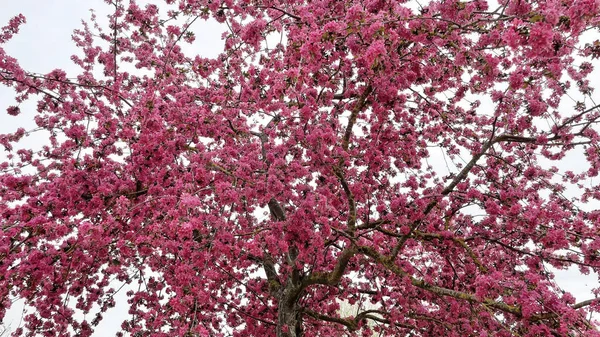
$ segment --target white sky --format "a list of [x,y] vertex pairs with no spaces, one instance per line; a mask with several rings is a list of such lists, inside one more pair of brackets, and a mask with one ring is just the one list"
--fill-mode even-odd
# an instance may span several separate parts
[[[40,73],[46,73],[56,68],[65,69],[70,76],[79,70],[70,60],[70,56],[79,52],[70,38],[73,30],[81,27],[81,20],[88,20],[90,16],[89,8],[94,8],[100,20],[112,9],[101,0],[20,0],[16,1],[0,0],[0,26],[4,26],[11,17],[20,13],[26,16],[27,22],[21,29],[20,33],[4,46],[9,55],[17,58],[24,69]],[[6,107],[14,104],[12,91],[0,85],[0,134],[14,131],[17,127],[34,128],[33,119],[35,109],[33,104],[21,104],[22,115],[17,118],[6,115]],[[215,56],[222,47],[221,34],[224,28],[213,23],[197,23],[194,29],[196,40],[193,46],[185,49],[207,56]],[[596,275],[584,276],[580,275],[577,269],[557,273],[556,281],[580,301],[592,298],[591,289],[599,286]],[[127,304],[117,300],[117,306],[108,312],[100,325],[96,329],[94,336],[113,336],[119,329],[120,324],[127,315]],[[6,327],[17,328],[21,317],[22,303],[17,303],[9,312],[2,323]],[[23,144],[28,147],[39,143],[39,137],[31,137]]]

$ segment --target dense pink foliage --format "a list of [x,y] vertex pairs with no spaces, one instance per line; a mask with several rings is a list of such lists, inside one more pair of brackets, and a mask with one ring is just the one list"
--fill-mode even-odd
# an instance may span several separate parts
[[[23,129],[0,136],[5,160],[0,166],[0,319],[18,297],[35,309],[17,335],[88,336],[115,302],[124,283],[131,313],[120,326],[135,336],[370,336],[375,330],[386,336],[598,336],[598,326],[588,315],[600,309],[594,300],[579,303],[556,285],[548,266],[600,272],[600,221],[598,176],[600,165],[599,110],[589,76],[600,54],[600,42],[579,40],[585,32],[598,35],[600,2],[596,0],[505,0],[498,6],[482,1],[434,1],[425,6],[394,0],[339,1],[221,0],[167,0],[160,5],[142,5],[133,0],[113,2],[109,28],[91,21],[72,35],[81,53],[71,58],[81,69],[75,76],[57,68],[46,75],[30,73],[0,47],[0,83],[14,89],[17,102],[37,100],[36,124],[49,138],[41,150],[15,146],[31,132]],[[194,43],[193,25],[212,18],[227,27],[222,54],[213,59],[183,53],[182,45]],[[19,15],[0,31],[0,45],[16,38],[25,18]],[[340,315],[339,301],[372,303],[369,309]],[[582,158],[578,172],[559,169],[560,162],[579,152]],[[11,106],[2,120],[18,121],[21,107]],[[569,92],[576,92],[586,99],[570,102]],[[76,312],[91,313],[84,320]]]

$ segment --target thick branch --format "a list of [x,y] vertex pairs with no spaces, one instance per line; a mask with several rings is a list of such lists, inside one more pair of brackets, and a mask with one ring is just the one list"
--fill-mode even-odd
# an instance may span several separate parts
[[511,251],[526,255],[533,256],[540,258],[542,261],[551,260],[574,264],[584,266],[590,267],[590,265],[582,262],[571,259],[559,257],[551,255],[543,255],[530,252],[510,245],[504,243],[498,239],[490,238],[491,237],[479,236],[483,239],[488,241],[499,245]]
[[334,317],[315,312],[311,310],[305,309],[302,311],[309,316],[319,320],[335,323],[337,323],[345,326],[351,331],[355,331],[358,327],[358,325],[356,321],[352,319],[348,318],[345,319],[343,318]]
[[333,286],[337,285],[341,278],[344,274],[347,266],[351,258],[357,253],[357,249],[353,246],[342,251],[334,268],[331,272],[319,272],[311,274],[310,277],[306,278],[303,284],[303,288],[304,287],[314,284],[321,284],[326,285]]
[[391,223],[391,221],[387,220],[377,220],[375,221],[369,222],[365,222],[364,224],[357,227],[359,230],[366,229],[372,229],[377,228],[382,225]]
[[[475,264],[482,273],[486,274],[488,271],[487,267],[485,267],[475,252],[468,246],[463,238],[452,237],[450,239],[460,245],[467,253],[471,258]],[[445,239],[442,235],[435,233],[426,233],[418,231],[415,231],[415,236],[420,237],[426,238]]]
[[[311,317],[320,320],[340,324],[346,326],[351,332],[357,330],[360,322],[363,320],[367,319],[385,324],[393,324],[387,319],[376,315],[384,316],[384,312],[377,310],[368,310],[361,312],[353,318],[350,317],[346,318],[334,317],[315,312],[304,308],[304,313]],[[411,318],[416,319],[430,320],[443,325],[448,329],[448,324],[435,319],[423,316],[416,317],[410,316]],[[410,324],[397,322],[393,325],[407,329],[418,330],[416,326]]]
[[372,86],[368,85],[361,96],[359,97],[358,101],[352,110],[349,119],[342,141],[342,148],[346,151],[348,150],[351,134],[352,136],[352,129],[357,119],[358,115],[365,107],[367,103],[367,98],[373,90]]
[[478,160],[486,153],[493,144],[497,142],[497,140],[491,140],[486,142],[479,152],[473,156],[469,162],[452,181],[441,193],[444,197],[445,196],[452,192],[457,185],[466,178],[469,173],[475,165]]
[[354,235],[357,216],[356,215],[356,206],[354,197],[352,192],[349,187],[342,170],[340,167],[334,167],[334,173],[338,178],[342,186],[348,200],[348,204],[349,212],[347,223],[348,230],[350,235]]
[[512,306],[502,302],[498,302],[491,299],[478,299],[475,295],[454,290],[440,287],[430,284],[422,280],[417,279],[413,277],[396,265],[393,260],[379,253],[372,248],[362,246],[358,248],[359,252],[372,258],[396,275],[410,280],[412,285],[439,295],[452,297],[458,299],[480,304],[503,311],[504,312],[513,314],[518,317],[522,317],[521,309],[516,306]]
[[[467,164],[451,182],[451,183],[442,190],[441,195],[445,196],[451,193],[458,184],[466,178],[477,162],[489,149],[496,141],[496,140],[492,138],[486,142],[479,152],[473,156]],[[422,221],[417,221],[411,225],[409,232],[401,238],[392,251],[391,258],[395,259],[405,244],[408,239],[419,226],[421,225]],[[436,206],[438,201],[434,200],[427,205],[423,217],[430,213],[432,209]]]
[[255,256],[249,256],[250,260],[257,262],[263,265],[263,269],[264,269],[267,279],[269,290],[272,295],[275,296],[281,287],[281,283],[275,268],[275,262],[270,253],[264,252],[262,258]]
[[[412,285],[442,296],[446,296],[474,303],[478,303],[486,307],[495,309],[512,314],[519,318],[524,317],[520,307],[506,304],[506,303],[486,298],[481,299],[472,294],[462,292],[433,285],[413,277],[399,267],[390,259],[374,250],[373,248],[361,246],[357,248],[359,252],[374,259],[396,275],[410,280]],[[530,321],[539,321],[558,317],[558,313],[550,312],[537,314],[530,317]],[[592,299],[575,304],[571,308],[578,309],[590,305],[598,299]],[[593,329],[592,325],[586,324],[588,328]]]
[[587,300],[577,303],[571,307],[574,309],[578,309],[582,308],[586,306],[588,306],[598,301],[598,300],[596,297],[595,299],[591,299]]
[[[333,168],[335,174],[339,179],[348,200],[349,213],[348,218],[347,225],[350,235],[354,235],[357,216],[356,215],[356,206],[353,194],[349,187],[343,171],[344,163],[344,159],[340,158],[337,167]],[[353,126],[356,122],[359,113],[364,109],[367,104],[367,98],[373,90],[371,85],[368,85],[362,94],[359,98],[351,112],[341,144],[343,150],[347,152],[349,147],[350,139],[352,132]]]
[[220,300],[216,297],[210,293],[210,297],[216,302],[234,310],[254,320],[262,322],[264,324],[272,326],[276,326],[278,325],[274,323],[258,317],[252,315],[232,304],[225,301]]

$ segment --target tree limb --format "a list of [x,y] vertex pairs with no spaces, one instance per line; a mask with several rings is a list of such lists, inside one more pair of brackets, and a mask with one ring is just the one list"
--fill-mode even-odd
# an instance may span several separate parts
[[303,288],[313,284],[319,284],[333,286],[337,285],[341,278],[344,274],[346,268],[351,258],[358,252],[355,246],[351,246],[342,251],[334,268],[331,272],[320,272],[312,273],[309,277],[305,279],[303,283]]
[[522,313],[520,308],[516,306],[512,306],[502,302],[498,302],[491,299],[478,299],[475,295],[458,291],[437,286],[428,283],[422,280],[417,279],[410,275],[395,264],[392,259],[385,256],[379,253],[374,249],[370,247],[361,246],[356,249],[361,253],[372,258],[396,275],[410,280],[412,285],[439,295],[452,297],[457,299],[464,300],[475,303],[479,303],[514,315],[518,317],[522,317]]
[[[441,196],[445,196],[451,193],[458,184],[467,177],[469,173],[473,168],[478,160],[483,156],[496,141],[492,134],[492,137],[486,142],[478,153],[473,156],[467,164],[451,182],[451,183],[444,188],[441,193]],[[420,219],[411,225],[408,233],[402,237],[393,249],[390,258],[395,259],[405,244],[408,239],[421,224],[422,222]],[[424,211],[423,217],[430,213],[432,209],[438,204],[438,200],[434,200],[429,203]]]

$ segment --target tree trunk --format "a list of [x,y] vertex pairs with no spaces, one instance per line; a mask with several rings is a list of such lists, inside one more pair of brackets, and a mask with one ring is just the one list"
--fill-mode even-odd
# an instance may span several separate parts
[[285,287],[281,290],[278,307],[277,337],[300,337],[303,335],[302,330],[302,315],[300,306],[298,304],[299,291],[298,286],[288,280]]

